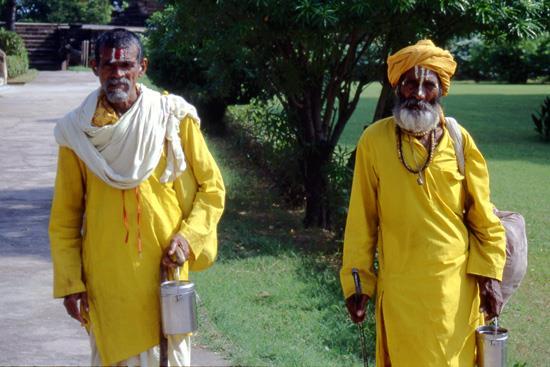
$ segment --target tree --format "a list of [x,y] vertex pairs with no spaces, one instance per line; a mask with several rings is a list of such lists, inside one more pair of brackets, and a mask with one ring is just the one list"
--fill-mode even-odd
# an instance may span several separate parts
[[[251,97],[259,95],[260,91],[256,82],[257,78],[254,70],[250,69],[246,63],[245,48],[233,47],[229,33],[223,36],[225,41],[209,42],[216,37],[223,37],[216,32],[226,33],[208,20],[206,14],[196,18],[194,13],[185,12],[183,6],[167,6],[163,12],[154,13],[149,20],[146,41],[147,55],[150,61],[148,76],[156,83],[172,91],[183,95],[196,105],[204,125],[209,132],[222,136],[225,131],[224,116],[228,105],[249,103]],[[213,7],[209,2],[202,5],[206,7]]]
[[476,81],[485,80],[496,80],[511,83],[525,83],[530,79],[539,79],[543,80],[550,78],[550,34],[547,32],[536,39],[504,40],[486,40],[480,37],[458,40],[452,44],[457,53],[457,57],[460,67],[457,78],[464,79],[472,79]]
[[[423,36],[431,36],[438,45],[458,34],[467,34],[482,26],[492,31],[511,19],[521,20],[520,24],[513,24],[517,32],[529,31],[535,33],[540,26],[537,19],[544,6],[541,2],[442,0],[347,1],[285,0],[229,0],[209,1],[188,0],[184,1],[171,1],[172,23],[188,32],[174,37],[173,41],[200,40],[195,47],[210,51],[186,54],[183,50],[179,55],[191,63],[198,61],[193,57],[200,57],[199,65],[229,65],[232,70],[250,71],[260,86],[263,95],[277,98],[286,114],[288,126],[295,135],[299,146],[302,178],[306,191],[305,226],[327,227],[330,223],[327,169],[343,129],[356,107],[363,89],[369,82],[381,80],[385,72],[384,61],[389,53]],[[381,110],[387,109],[390,89],[384,88],[384,103],[378,105]],[[219,76],[205,74],[207,80],[211,83]],[[526,21],[523,17],[528,11],[535,15]],[[192,26],[185,28],[185,22],[191,22]],[[164,30],[172,35],[171,27]],[[247,87],[246,79],[241,85]]]
[[5,23],[5,28],[10,31],[15,31],[16,9],[16,0],[4,0],[0,2],[0,9],[4,19]]
[[[386,39],[388,52],[392,52],[421,38],[431,38],[437,45],[446,46],[454,39],[475,34],[481,35],[487,40],[498,42],[517,42],[522,39],[533,38],[547,30],[550,13],[549,0],[529,1],[491,0],[464,1],[402,1],[399,14],[394,17]],[[373,118],[373,122],[381,118],[391,115],[394,100],[391,87],[385,75],[382,75],[383,86]],[[460,73],[461,65],[457,65]]]
[[87,23],[106,24],[110,22],[113,9],[118,5],[119,1],[101,0],[92,1],[82,0],[20,0],[18,3],[18,17],[22,20],[40,22],[65,23]]

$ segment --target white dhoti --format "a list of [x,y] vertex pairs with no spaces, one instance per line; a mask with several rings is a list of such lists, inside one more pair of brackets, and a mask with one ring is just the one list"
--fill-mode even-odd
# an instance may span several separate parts
[[[191,365],[191,338],[189,334],[183,334],[179,335],[171,335],[167,336],[167,344],[168,366],[178,366],[186,367]],[[160,350],[158,345],[136,355],[128,358],[122,361],[117,362],[114,366],[125,366],[132,367],[136,366],[147,367],[159,367],[160,363]],[[91,366],[103,366],[96,344],[93,332],[90,332],[91,356]]]

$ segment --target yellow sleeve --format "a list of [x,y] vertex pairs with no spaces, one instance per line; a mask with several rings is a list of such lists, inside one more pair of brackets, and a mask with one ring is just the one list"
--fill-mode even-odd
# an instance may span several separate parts
[[185,117],[180,125],[180,137],[188,166],[192,171],[198,186],[197,191],[190,214],[183,221],[179,232],[188,242],[195,259],[200,254],[205,245],[206,241],[215,240],[210,235],[216,228],[223,211],[225,199],[225,189],[222,177],[218,167],[207,147],[206,143],[197,123],[190,117]]
[[373,165],[373,154],[368,141],[367,134],[364,134],[357,147],[353,181],[344,238],[343,263],[340,273],[340,279],[345,299],[355,293],[355,287],[351,268],[358,268],[363,293],[372,297],[374,293],[376,284],[376,276],[374,270],[374,257],[378,236],[378,223],[379,225],[377,198],[378,178]]
[[82,292],[86,290],[82,277],[82,260],[81,256],[82,238],[81,232],[85,205],[84,201],[85,187],[83,169],[77,156],[73,151],[65,147],[60,147],[58,157],[58,165],[49,225],[49,235],[54,274],[54,297],[60,298],[70,294]]
[[466,201],[467,205],[466,222],[469,229],[470,253],[467,268],[469,274],[479,275],[495,279],[501,280],[506,258],[506,241],[504,229],[499,219],[493,212],[493,206],[490,200],[490,190],[488,169],[485,160],[469,134],[463,130],[464,141],[465,163]]

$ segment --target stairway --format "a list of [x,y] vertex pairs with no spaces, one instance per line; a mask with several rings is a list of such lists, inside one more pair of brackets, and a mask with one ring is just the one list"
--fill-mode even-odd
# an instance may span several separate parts
[[16,23],[16,31],[23,39],[28,50],[30,67],[40,70],[60,70],[61,66],[61,61],[59,53],[60,41],[59,28],[57,24],[35,23]]

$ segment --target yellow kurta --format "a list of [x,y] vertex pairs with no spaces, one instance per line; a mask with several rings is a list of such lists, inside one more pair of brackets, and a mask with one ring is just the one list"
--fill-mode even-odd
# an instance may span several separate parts
[[[489,196],[489,179],[485,161],[468,133],[463,129],[466,178],[459,173],[452,140],[446,130],[436,149],[433,160],[425,172],[425,185],[417,185],[417,176],[407,171],[397,157],[397,138],[394,118],[390,117],[379,121],[366,129],[358,144],[353,184],[345,233],[341,282],[346,299],[355,292],[351,269],[359,268],[364,293],[372,296],[376,292],[377,347],[376,352],[377,366],[385,366],[391,360],[392,366],[474,366],[475,328],[483,322],[479,309],[478,287],[472,273],[501,280],[505,257],[505,233],[497,217],[493,214]],[[410,138],[419,164],[427,157],[426,149],[416,139]],[[402,149],[406,162],[415,167],[408,138],[404,134]],[[376,250],[378,254],[378,272],[373,268]],[[466,192],[470,203],[465,214],[464,207]]]
[[[120,190],[107,185],[90,171],[71,149],[62,146],[59,151],[57,174],[49,228],[54,274],[54,297],[62,297],[87,290],[90,304],[90,319],[103,364],[112,364],[144,351],[159,343],[159,268],[161,256],[174,234],[178,232],[188,240],[193,254],[197,256],[209,241],[216,241],[216,227],[223,210],[225,193],[221,174],[206,145],[197,123],[188,116],[180,122],[180,136],[188,167],[175,183],[162,184],[159,180],[167,163],[164,153],[153,174],[139,185],[138,190]],[[116,122],[117,116],[100,102],[94,118],[96,126]],[[138,203],[141,208],[139,231],[142,241],[142,253],[138,253]],[[187,278],[187,262],[180,278]],[[124,207],[126,212],[128,232],[124,223]]]

